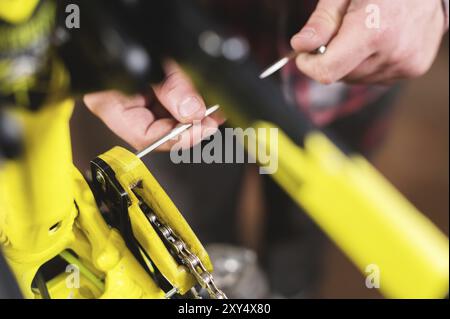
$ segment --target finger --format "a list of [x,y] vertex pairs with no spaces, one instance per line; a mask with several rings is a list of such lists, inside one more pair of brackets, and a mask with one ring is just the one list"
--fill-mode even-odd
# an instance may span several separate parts
[[[130,144],[137,150],[142,150],[164,137],[167,134],[181,124],[172,118],[163,118],[154,121],[147,126],[144,133],[139,135],[139,137],[132,140]],[[194,121],[194,127],[182,133],[182,137],[184,133],[184,139],[182,145],[183,148],[191,147],[198,143],[209,135],[215,133],[218,127],[222,122],[223,118],[210,116],[210,117],[205,118],[201,121]],[[160,151],[168,151],[176,143],[175,139],[164,144],[157,149]]]
[[[188,130],[184,132],[174,139],[168,141],[156,149],[158,151],[169,151],[189,148],[199,143],[206,138],[217,132],[218,124],[214,119],[208,117],[199,122]],[[173,119],[165,119],[156,121],[152,125],[149,130],[150,135],[149,138],[152,142],[142,148],[142,149],[152,144],[169,132],[177,126]]]
[[222,111],[220,109],[218,110],[209,116],[209,118],[213,119],[217,124],[218,125],[222,125],[226,120],[226,118]]
[[163,83],[153,87],[156,95],[161,104],[168,110],[175,119],[182,123],[187,123],[196,120],[201,120],[204,116],[206,109],[205,103],[194,87],[192,83],[179,67],[173,61],[166,64],[166,70],[167,76]]
[[359,11],[351,14],[347,14],[343,21],[342,25],[337,34],[332,40],[328,46],[327,52],[322,55],[303,53],[299,54],[296,60],[297,66],[301,71],[313,79],[324,84],[330,84],[340,80],[353,71],[359,65],[375,52],[374,48],[369,43],[371,38],[366,29],[360,27],[364,22],[365,16],[363,11]]
[[291,44],[294,50],[301,52],[311,52],[323,45],[328,44],[338,31],[349,4],[350,0],[321,0],[306,24],[301,31],[292,37]]
[[160,103],[153,89],[150,89],[145,96],[147,100],[147,107],[151,112],[154,115],[155,119],[166,118],[173,118],[173,117],[169,111]]
[[154,121],[154,116],[147,107],[147,103],[146,98],[142,95],[127,96],[117,91],[106,91],[85,95],[83,99],[87,107],[98,117],[117,135],[131,145],[136,148],[142,145],[145,141],[144,137],[150,124]]

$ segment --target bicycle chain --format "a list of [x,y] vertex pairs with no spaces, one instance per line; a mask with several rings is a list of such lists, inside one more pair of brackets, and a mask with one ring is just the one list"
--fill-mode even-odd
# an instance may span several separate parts
[[227,299],[226,295],[217,287],[211,274],[207,270],[198,257],[188,249],[186,243],[177,236],[171,228],[160,221],[154,213],[147,213],[146,215],[152,226],[156,227],[162,235],[167,243],[171,248],[172,252],[196,279],[197,283],[208,292],[209,296],[213,299]]

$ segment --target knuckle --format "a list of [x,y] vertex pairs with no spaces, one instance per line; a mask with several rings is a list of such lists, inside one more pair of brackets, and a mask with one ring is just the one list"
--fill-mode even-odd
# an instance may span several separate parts
[[148,146],[148,142],[144,137],[140,136],[137,136],[133,138],[132,145],[135,149],[139,150],[143,149]]
[[416,63],[412,62],[414,63],[409,63],[406,74],[409,77],[414,78],[419,77],[423,75],[428,71],[429,67],[427,64],[423,63]]
[[372,28],[366,29],[368,40],[368,44],[373,50],[378,50],[382,47],[391,47],[398,43],[397,38],[398,40],[398,32],[397,28],[388,21],[382,20],[380,24],[376,28]]
[[410,55],[408,51],[403,49],[398,49],[394,51],[393,51],[390,56],[389,59],[389,63],[393,65],[396,65],[404,63],[404,62],[408,57]]
[[185,85],[184,77],[183,77],[182,73],[178,71],[174,71],[174,72],[167,76],[163,83],[161,88],[161,92],[164,94],[168,94],[176,90]]
[[323,7],[321,7],[316,9],[315,13],[313,18],[315,23],[325,23],[328,25],[334,26],[339,24],[340,22],[340,18],[338,14],[338,13]]
[[375,32],[369,36],[368,41],[368,45],[371,50],[376,51],[380,46],[383,42],[383,35],[382,31],[377,31]]
[[392,32],[389,28],[385,27],[380,27],[380,29],[372,29],[370,33],[369,32],[368,42],[369,46],[374,50],[379,50],[381,46],[385,46],[390,44],[392,38],[391,34]]
[[429,62],[425,59],[419,55],[415,54],[409,54],[405,53],[402,57],[402,61],[398,63],[403,66],[401,66],[401,72],[405,77],[410,78],[416,78],[421,76],[425,74],[430,68],[432,62]]

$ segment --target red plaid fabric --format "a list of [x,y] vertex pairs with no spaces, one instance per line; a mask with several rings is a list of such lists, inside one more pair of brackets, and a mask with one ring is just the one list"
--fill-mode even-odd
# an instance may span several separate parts
[[319,126],[324,126],[341,117],[346,116],[377,100],[382,95],[388,91],[389,87],[361,85],[348,85],[340,82],[329,85],[323,85],[310,79],[298,71],[294,63],[290,63],[282,72],[282,81],[285,86],[289,88],[297,105],[303,112],[307,114],[314,123]]

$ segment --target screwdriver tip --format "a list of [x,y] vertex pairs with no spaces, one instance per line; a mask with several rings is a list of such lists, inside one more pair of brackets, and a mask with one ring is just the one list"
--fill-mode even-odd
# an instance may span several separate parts
[[290,57],[284,57],[273,64],[266,69],[261,73],[259,77],[260,79],[264,79],[268,77],[276,72],[282,68],[290,61]]
[[220,105],[215,105],[207,109],[205,113],[205,117],[206,117],[212,114],[217,111],[220,107]]
[[[260,79],[264,79],[268,77],[276,72],[282,68],[298,55],[298,52],[294,51],[288,55],[279,60],[270,66],[261,73],[259,77]],[[321,54],[321,55],[325,54],[327,50],[327,46],[323,45],[314,51],[317,54]]]
[[[190,124],[185,124],[177,127],[171,131],[163,137],[149,146],[143,150],[137,153],[136,155],[138,158],[142,158],[165,143],[171,139],[172,139],[183,133],[185,131],[192,127],[193,123],[188,123]],[[207,117],[211,115],[215,112],[220,108],[220,105],[214,105],[206,110],[204,117]]]

